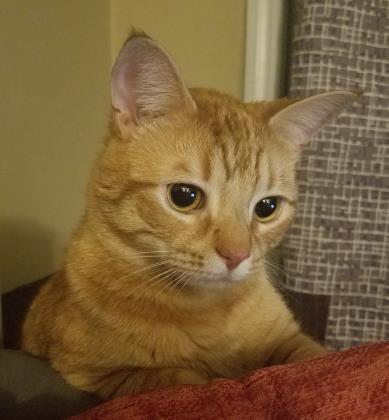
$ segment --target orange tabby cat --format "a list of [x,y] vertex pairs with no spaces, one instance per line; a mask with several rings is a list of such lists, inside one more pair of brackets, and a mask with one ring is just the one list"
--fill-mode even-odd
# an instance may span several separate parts
[[85,215],[71,242],[64,269],[52,277],[33,302],[23,327],[23,350],[48,359],[70,384],[105,398],[143,390],[180,384],[201,384],[218,377],[235,378],[264,365],[289,362],[317,355],[326,350],[303,334],[266,274],[266,256],[281,240],[293,217],[296,201],[295,164],[300,154],[301,145],[313,137],[322,124],[339,112],[356,95],[343,91],[324,94],[299,101],[283,100],[246,104],[213,90],[187,89],[171,59],[163,49],[145,35],[135,34],[125,44],[114,67],[111,80],[112,110],[111,134],[96,164],[89,183]]

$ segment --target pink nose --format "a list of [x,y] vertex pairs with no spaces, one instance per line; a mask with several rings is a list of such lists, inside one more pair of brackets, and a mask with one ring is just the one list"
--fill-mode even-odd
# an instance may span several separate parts
[[230,249],[226,248],[218,249],[216,247],[216,252],[221,256],[229,270],[232,270],[238,266],[239,264],[250,256],[250,251],[246,249]]

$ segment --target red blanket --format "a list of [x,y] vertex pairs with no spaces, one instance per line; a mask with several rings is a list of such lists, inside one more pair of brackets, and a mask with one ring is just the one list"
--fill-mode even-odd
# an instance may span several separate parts
[[148,392],[143,394],[118,398],[102,404],[83,414],[73,418],[78,420],[105,419],[236,419],[296,419],[300,420],[325,419],[389,419],[389,342],[364,346],[291,365],[276,366],[259,370],[239,380],[216,380],[204,386],[185,386]]

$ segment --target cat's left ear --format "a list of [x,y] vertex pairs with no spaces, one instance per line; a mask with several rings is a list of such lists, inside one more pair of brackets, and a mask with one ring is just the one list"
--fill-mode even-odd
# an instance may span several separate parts
[[117,135],[122,138],[129,138],[137,126],[151,121],[159,117],[165,117],[175,112],[182,112],[192,113],[196,112],[196,106],[180,75],[176,65],[165,50],[145,34],[134,32],[125,43],[120,52],[112,71],[111,82],[111,95],[113,114],[113,124]]
[[339,114],[346,105],[357,97],[357,93],[346,91],[334,91],[327,93],[321,94],[309,97],[293,103],[275,114],[269,121],[269,126],[272,131],[277,137],[285,139],[298,145],[302,145],[308,143],[326,123]]

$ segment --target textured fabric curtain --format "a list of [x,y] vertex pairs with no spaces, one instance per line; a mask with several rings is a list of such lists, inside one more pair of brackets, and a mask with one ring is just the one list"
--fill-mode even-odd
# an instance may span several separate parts
[[[311,322],[314,316],[317,324],[325,319],[324,331],[326,344],[335,349],[352,346],[359,343],[389,339],[389,0],[329,0],[323,1],[296,0],[290,2],[291,20],[288,95],[292,97],[306,96],[334,89],[363,90],[363,95],[322,132],[304,152],[299,171],[300,195],[297,217],[283,248],[284,263],[288,276],[284,279],[286,288],[297,295],[301,293],[302,317]],[[310,301],[310,307],[304,311],[304,301]]]

